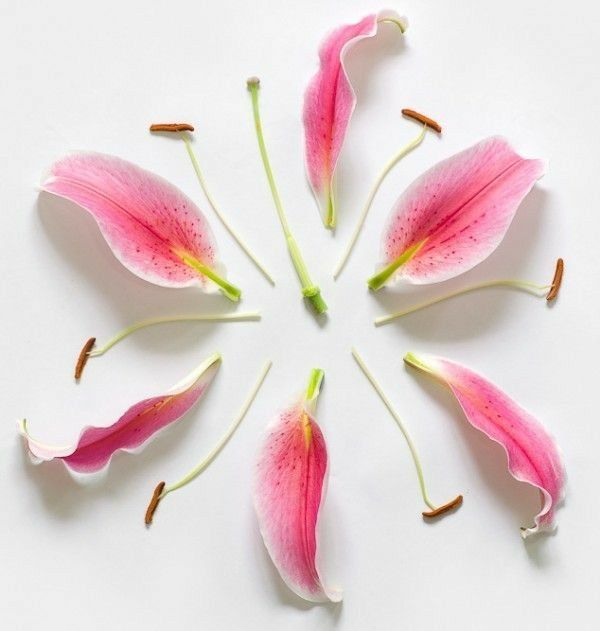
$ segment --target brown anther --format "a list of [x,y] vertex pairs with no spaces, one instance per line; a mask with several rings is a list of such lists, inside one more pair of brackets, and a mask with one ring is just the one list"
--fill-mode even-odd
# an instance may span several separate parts
[[459,495],[454,499],[450,502],[430,511],[426,511],[422,513],[423,517],[428,518],[433,518],[443,514],[455,508],[457,508],[462,504],[463,500],[463,496]]
[[81,377],[84,368],[89,358],[89,354],[94,346],[96,341],[96,337],[90,337],[86,342],[82,348],[78,357],[74,373],[75,380],[79,380]]
[[556,264],[555,272],[550,289],[546,297],[546,301],[553,301],[557,296],[561,287],[564,269],[564,262],[562,258],[558,258]]
[[152,132],[177,132],[188,131],[193,132],[194,128],[191,124],[185,123],[161,123],[159,124],[154,124],[150,125],[149,130]]
[[406,117],[410,118],[422,123],[432,129],[438,133],[442,133],[442,127],[434,120],[420,113],[410,109],[402,109],[402,114]]
[[160,501],[162,492],[165,486],[165,482],[161,481],[156,487],[150,502],[147,508],[145,515],[145,523],[148,527],[152,522],[154,514]]
[[250,88],[254,86],[258,86],[260,83],[259,77],[253,76],[247,79],[247,84],[248,88]]

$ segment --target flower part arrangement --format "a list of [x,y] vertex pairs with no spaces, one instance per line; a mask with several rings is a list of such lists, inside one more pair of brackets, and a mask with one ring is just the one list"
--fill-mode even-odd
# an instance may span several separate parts
[[79,153],[61,159],[53,165],[49,175],[42,184],[42,190],[72,201],[84,208],[93,216],[112,251],[121,263],[140,278],[164,287],[183,287],[198,285],[207,292],[216,287],[231,300],[238,301],[242,292],[225,279],[224,269],[218,264],[216,243],[211,229],[206,219],[192,201],[174,186],[162,178],[131,163],[113,156],[90,153]]
[[448,387],[459,403],[470,424],[503,447],[507,455],[509,471],[515,479],[531,484],[540,490],[541,508],[534,520],[535,526],[520,528],[523,538],[536,533],[555,529],[555,510],[563,498],[566,477],[560,453],[555,441],[540,422],[496,386],[480,375],[461,365],[443,358],[424,356],[407,353],[403,360],[409,365],[438,380]]
[[413,284],[426,284],[444,281],[467,271],[488,257],[497,247],[506,233],[520,203],[544,172],[544,163],[540,160],[531,160],[520,157],[502,137],[491,137],[437,164],[414,181],[398,199],[383,234],[383,265],[368,281],[369,289],[376,290],[399,278]]
[[[412,183],[398,199],[383,235],[383,263],[367,284],[373,291],[401,279],[413,284],[438,283],[467,271],[489,256],[501,242],[520,204],[545,169],[541,161],[521,158],[503,138],[491,137],[435,165]],[[80,153],[57,161],[41,189],[78,204],[92,215],[116,257],[139,278],[170,288],[197,285],[207,291],[217,288],[231,300],[238,301],[242,292],[226,280],[210,225],[195,204],[169,182],[129,162],[109,155]],[[256,463],[253,492],[255,510],[265,546],[284,583],[298,596],[312,602],[339,602],[343,592],[326,586],[319,569],[319,516],[325,501],[329,463],[326,441],[314,415],[324,373],[314,368],[306,391],[271,424]],[[442,382],[456,397],[470,424],[504,447],[511,475],[540,489],[541,507],[532,526],[522,529],[523,537],[555,528],[555,512],[564,495],[565,472],[558,448],[544,426],[491,382],[465,367],[445,359],[407,354],[404,362]],[[393,23],[403,34],[408,23],[393,12],[381,12],[335,30],[324,40],[319,53],[320,67],[307,88],[304,100],[305,159],[308,178],[327,228],[336,226],[335,170],[356,100],[345,66],[346,53],[360,40],[376,36],[380,23]],[[115,452],[136,450],[186,414],[205,393],[220,366],[221,356],[215,353],[167,393],[137,402],[109,427],[86,427],[73,447],[50,446],[30,437],[25,419],[18,427],[35,462],[60,459],[70,471],[87,475],[106,468]],[[259,108],[259,81],[254,77],[247,82],[260,154],[289,252],[300,281],[302,293],[318,315],[328,311],[319,289],[312,281],[292,232],[276,185],[265,145]],[[149,526],[163,497],[191,482],[209,465],[228,442],[248,412],[272,365],[268,360],[231,424],[207,455],[175,484],[158,483],[144,517]],[[79,379],[89,358],[101,356],[127,336],[144,327],[175,321],[236,321],[261,319],[258,312],[153,317],[125,328],[103,345],[95,348],[95,338],[90,338],[81,349],[74,376]],[[394,406],[355,348],[352,355],[400,428],[411,453],[428,519],[450,513],[462,505],[462,494],[439,506],[429,498],[421,462],[409,433]],[[375,324],[383,324],[459,294],[490,287],[507,286],[556,300],[562,281],[565,263],[559,258],[551,285],[504,278],[480,283],[376,319]],[[347,261],[381,183],[395,165],[422,142],[428,129],[441,133],[438,122],[413,110],[402,110],[403,114],[421,124],[421,131],[387,162],[372,188],[348,246],[333,273],[336,279]],[[251,260],[273,285],[273,278],[232,227],[209,192],[188,134],[195,129],[188,123],[153,124],[150,131],[180,134],[199,182],[214,212]]]
[[274,564],[287,586],[299,596],[311,602],[339,602],[343,594],[324,585],[318,565],[318,522],[320,511],[325,499],[328,471],[328,454],[325,440],[314,414],[324,374],[321,369],[314,369],[311,374],[308,387],[303,396],[290,407],[283,411],[269,428],[256,465],[254,488],[254,503],[260,529],[265,545]]
[[221,357],[218,353],[211,356],[187,376],[164,394],[145,399],[133,405],[114,423],[106,427],[85,427],[74,446],[58,447],[45,444],[30,436],[25,419],[20,422],[19,429],[25,440],[32,459],[36,462],[60,459],[70,471],[83,474],[95,473],[104,469],[118,450],[130,452],[141,448],[149,439],[181,418],[192,408],[205,393],[212,381],[221,362]]
[[334,180],[335,170],[350,120],[356,104],[356,97],[345,68],[345,58],[350,49],[360,40],[375,36],[381,23],[393,23],[404,33],[408,25],[406,20],[393,11],[383,11],[378,14],[368,15],[357,23],[341,26],[325,38],[319,50],[320,67],[309,83],[304,96],[303,118],[305,134],[305,160],[308,179],[318,204],[326,228],[334,228],[337,220],[334,193]]

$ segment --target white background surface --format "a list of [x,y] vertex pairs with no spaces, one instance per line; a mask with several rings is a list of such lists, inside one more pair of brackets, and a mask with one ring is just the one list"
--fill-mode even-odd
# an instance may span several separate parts
[[[3,629],[346,629],[597,629],[600,426],[597,410],[599,325],[598,236],[598,9],[594,2],[405,2],[394,5],[412,23],[404,39],[392,25],[351,52],[349,66],[359,99],[339,168],[339,229],[334,238],[323,230],[304,176],[300,114],[303,89],[316,68],[318,43],[329,29],[383,7],[359,1],[250,2],[2,2],[0,19],[2,98],[1,184],[2,418],[0,441],[0,616]],[[91,218],[75,206],[39,198],[34,188],[51,162],[74,148],[118,154],[168,178],[199,202],[213,225],[230,278],[244,289],[243,309],[261,308],[262,323],[168,326],[139,333],[89,365],[81,385],[71,382],[72,365],[83,341],[93,334],[101,340],[142,317],[234,308],[224,298],[158,288],[137,279],[114,259]],[[381,228],[395,197],[422,169],[490,134],[504,134],[526,156],[547,158],[550,171],[523,203],[504,243],[474,271],[441,286],[369,294],[364,283],[377,261]],[[330,490],[323,516],[325,575],[346,592],[342,606],[309,606],[282,585],[260,541],[251,504],[249,476],[265,424],[304,384],[313,365],[327,372],[317,415],[330,445]],[[537,492],[508,476],[503,451],[469,427],[447,392],[403,368],[401,357],[409,350],[439,354],[463,362],[494,380],[547,425],[563,449],[569,480],[567,503],[558,513],[559,533],[522,543],[518,528],[538,511]],[[27,416],[33,434],[52,443],[71,442],[84,424],[109,424],[133,401],[162,392],[215,350],[225,361],[208,395],[193,412],[136,456],[117,454],[105,479],[84,488],[73,481],[60,463],[32,467],[15,432],[15,420]],[[266,139],[289,217],[308,264],[331,308],[322,327],[302,304],[259,159],[245,79],[259,74]],[[566,259],[565,285],[554,308],[523,294],[492,290],[449,302],[378,330],[371,325],[373,316],[472,282],[505,276],[549,282],[557,255]],[[378,169],[418,129],[398,115],[402,107],[414,107],[442,121],[443,138],[431,136],[384,182],[352,261],[336,285],[329,276]],[[268,285],[215,220],[199,191],[182,144],[146,133],[149,122],[180,119],[196,124],[196,150],[215,198],[277,276],[276,289]],[[144,530],[142,516],[155,483],[177,479],[210,448],[231,418],[266,357],[275,365],[250,414],[227,448],[199,480],[163,501],[151,530]],[[357,345],[404,417],[421,452],[432,496],[439,503],[464,492],[464,507],[436,524],[423,524],[415,474],[402,436],[349,355],[351,345]]]

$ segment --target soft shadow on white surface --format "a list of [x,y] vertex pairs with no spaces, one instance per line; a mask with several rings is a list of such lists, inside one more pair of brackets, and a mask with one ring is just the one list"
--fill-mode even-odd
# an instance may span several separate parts
[[[301,598],[286,586],[273,563],[263,542],[254,511],[248,517],[251,524],[250,533],[250,544],[255,550],[255,559],[260,568],[261,575],[266,578],[265,583],[280,605],[302,611],[306,611],[316,608],[322,608],[327,611],[334,625],[338,622],[342,614],[343,600],[338,603],[311,603]],[[321,522],[319,529],[322,547],[326,549],[327,545],[323,540],[324,528]],[[327,505],[325,510],[329,511],[331,506]],[[325,525],[326,530],[330,528]]]
[[211,313],[229,311],[235,311],[236,305],[218,293],[206,294],[198,288],[164,288],[139,279],[118,261],[104,240],[95,221],[88,212],[72,202],[47,193],[40,193],[38,200],[38,211],[41,224],[49,239],[63,258],[102,293],[103,297],[111,300],[115,307],[128,316],[141,301],[140,307],[146,312],[163,307],[167,301],[174,312],[198,310],[200,306],[203,312]]
[[[219,294],[206,294],[196,287],[174,289],[157,286],[138,278],[121,264],[113,254],[103,238],[95,221],[84,209],[71,202],[46,193],[40,193],[37,206],[41,226],[58,254],[74,272],[95,288],[119,315],[123,327],[143,319],[165,315],[205,314],[234,312],[238,306]],[[190,344],[206,341],[220,324],[215,322],[184,322],[158,325],[132,335],[130,341],[154,352],[175,354],[189,348]],[[98,335],[97,331],[90,329],[90,335]],[[86,373],[94,362],[90,361]],[[105,340],[99,339],[97,343],[102,344]]]
[[[390,313],[451,292],[475,283],[489,280],[511,278],[543,283],[551,283],[554,269],[549,267],[545,278],[527,278],[519,269],[525,269],[534,249],[542,227],[546,223],[549,194],[536,186],[523,201],[504,239],[492,255],[473,270],[447,282],[424,287],[406,285],[401,283],[369,294],[380,303],[381,314]],[[501,287],[481,290],[450,299],[398,319],[384,326],[396,327],[412,337],[430,342],[441,340],[458,342],[470,338],[487,329],[500,328],[505,324],[508,305],[512,300],[539,301],[540,318],[544,316],[548,303],[544,300],[519,291]]]
[[[502,504],[503,510],[510,514],[515,526],[515,538],[519,537],[519,527],[533,525],[533,518],[540,509],[540,498],[538,489],[526,483],[515,480],[508,470],[507,457],[503,448],[468,423],[460,406],[449,391],[439,384],[427,377],[416,374],[413,369],[405,368],[436,403],[438,407],[443,407],[449,411],[463,441],[467,445],[468,451],[491,494]],[[463,493],[466,502],[472,501],[468,495],[469,489],[457,489],[457,493]],[[542,538],[546,535],[539,535],[538,538]],[[528,550],[535,549],[528,546]]]
[[345,66],[350,81],[359,101],[366,101],[369,97],[369,93],[372,77],[380,71],[384,60],[388,60],[391,64],[407,47],[407,41],[396,24],[383,23],[378,26],[378,33],[373,37],[364,39],[356,43],[345,56]]
[[553,560],[552,556],[554,552],[552,548],[552,539],[557,535],[558,529],[551,532],[547,532],[537,535],[531,536],[523,542],[526,553],[533,566],[540,570],[547,568],[553,564]]
[[186,440],[193,423],[201,423],[201,410],[195,409],[184,417],[159,433],[138,451],[134,453],[115,452],[107,468],[97,474],[73,476],[59,459],[34,465],[28,454],[26,446],[20,436],[15,443],[15,448],[22,452],[21,465],[24,476],[37,489],[41,501],[48,514],[59,520],[74,519],[83,512],[99,510],[97,505],[100,500],[131,495],[132,489],[139,485],[140,478],[148,479],[148,491],[147,498],[138,498],[139,504],[140,524],[142,523],[144,512],[155,486],[160,480],[156,478],[163,465],[171,460],[182,442]]
[[[387,66],[391,69],[393,64],[403,53],[407,47],[406,40],[396,25],[387,23],[379,25],[377,36],[359,41],[347,54],[345,60],[346,69],[351,84],[355,92],[357,101],[356,108],[367,108],[371,97],[370,88],[375,76]],[[357,218],[354,213],[359,212],[356,206],[362,204],[365,200],[348,199],[346,184],[361,180],[364,176],[364,164],[363,157],[357,154],[349,142],[345,142],[336,168],[335,184],[338,213],[343,221],[355,222]],[[347,240],[347,235],[341,235],[340,242],[334,246],[336,250],[340,250],[341,244]],[[400,120],[400,108],[404,106],[399,104],[398,111],[398,120]],[[394,68],[393,73],[397,76],[397,68]],[[349,129],[353,128],[350,122]],[[333,237],[335,231],[331,231]]]

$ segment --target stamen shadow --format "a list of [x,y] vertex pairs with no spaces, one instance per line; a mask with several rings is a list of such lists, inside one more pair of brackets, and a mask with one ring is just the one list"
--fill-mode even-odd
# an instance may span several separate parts
[[[460,406],[451,393],[441,385],[424,376],[415,374],[414,370],[407,367],[406,372],[411,374],[419,384],[435,402],[436,407],[449,411],[467,449],[475,462],[483,480],[493,495],[511,515],[510,519],[514,522],[515,538],[519,538],[519,527],[531,524],[540,507],[539,492],[536,488],[526,483],[515,480],[508,470],[506,453],[503,448],[468,423]],[[465,506],[476,500],[471,496],[465,499]],[[460,489],[466,495],[470,489]]]
[[[144,527],[144,513],[153,489],[161,477],[162,465],[172,460],[174,452],[190,433],[193,424],[202,423],[202,411],[199,407],[193,409],[184,417],[160,433],[137,453],[116,452],[106,470],[89,476],[76,477],[67,470],[63,463],[57,460],[35,464],[31,462],[23,439],[19,436],[15,447],[20,449],[22,456],[21,461],[24,477],[37,487],[41,501],[49,514],[56,519],[65,520],[72,518],[87,510],[98,511],[97,503],[101,500],[109,501],[125,495],[132,497],[132,490],[138,486],[140,481],[144,481],[144,489],[141,496],[133,497],[133,503],[138,511],[140,528]],[[202,398],[211,397],[211,389]]]
[[[548,262],[547,277],[526,279],[519,270],[524,268],[526,261],[534,256],[536,249],[535,243],[544,223],[549,193],[536,186],[523,201],[505,238],[492,255],[475,268],[451,280],[429,286],[418,287],[399,284],[370,294],[381,306],[380,314],[391,313],[479,282],[505,278],[520,278],[537,282],[551,282],[554,260]],[[458,341],[471,338],[487,329],[499,329],[504,326],[508,307],[514,301],[539,301],[540,317],[544,317],[545,300],[506,288],[492,288],[473,292],[444,301],[393,321],[384,326],[402,328],[410,336],[430,342],[439,340]]]
[[[151,317],[200,313],[219,313],[234,312],[237,306],[220,294],[203,294],[199,288],[185,288],[175,289],[160,287],[139,279],[117,260],[101,235],[94,219],[76,204],[46,193],[41,193],[36,204],[41,225],[49,240],[66,263],[78,274],[90,282],[118,313],[123,327]],[[210,336],[215,327],[221,324],[208,322],[189,323],[163,324],[140,331],[131,336],[131,341],[159,351],[171,353],[180,351]],[[98,335],[98,344],[105,342],[96,326],[100,327],[100,322],[89,322],[89,335]],[[177,327],[177,335],[165,335],[163,330],[168,327]],[[75,363],[78,350],[73,349]],[[112,330],[109,335],[117,332]]]

